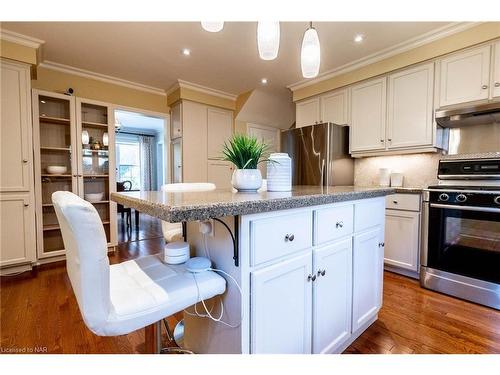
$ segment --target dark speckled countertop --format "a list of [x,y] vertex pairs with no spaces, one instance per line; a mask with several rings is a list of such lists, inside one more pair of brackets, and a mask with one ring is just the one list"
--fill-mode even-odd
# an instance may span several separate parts
[[325,187],[317,186],[294,186],[291,192],[269,192],[247,193],[236,193],[229,189],[224,189],[202,192],[180,192],[170,193],[159,191],[146,191],[111,193],[111,200],[149,215],[171,222],[202,220],[219,217],[249,214],[318,205],[383,196],[394,193],[395,189],[391,188],[348,186]]

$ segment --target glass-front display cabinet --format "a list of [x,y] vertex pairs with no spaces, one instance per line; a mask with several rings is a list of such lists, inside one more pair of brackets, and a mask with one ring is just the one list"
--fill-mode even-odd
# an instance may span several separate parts
[[109,195],[115,185],[114,174],[108,172],[114,169],[114,125],[110,113],[109,106],[61,94],[37,90],[33,90],[33,136],[35,171],[35,187],[38,259],[43,259],[65,255],[64,246],[60,229],[51,199],[52,193],[63,190],[72,192],[93,204],[102,219],[109,247],[116,246],[116,215],[110,214],[116,211],[109,200]]

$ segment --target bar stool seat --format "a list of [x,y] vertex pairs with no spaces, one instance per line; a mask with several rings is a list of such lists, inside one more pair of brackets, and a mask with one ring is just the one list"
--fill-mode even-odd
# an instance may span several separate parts
[[106,235],[100,217],[93,205],[70,192],[60,191],[52,194],[52,199],[61,230],[66,251],[66,269],[85,324],[94,333],[101,336],[113,336],[125,334],[158,322],[204,299],[208,299],[225,292],[226,282],[224,278],[212,271],[201,272],[195,275],[185,270],[183,265],[166,265],[155,255],[145,257],[110,266],[107,254],[107,244]]

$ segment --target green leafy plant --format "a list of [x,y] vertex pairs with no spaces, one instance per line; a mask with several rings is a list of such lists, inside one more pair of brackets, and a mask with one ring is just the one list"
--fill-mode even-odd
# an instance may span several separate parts
[[222,160],[231,162],[239,169],[257,169],[258,164],[268,160],[265,155],[268,149],[268,145],[258,140],[255,137],[246,135],[235,134],[228,142],[224,142],[222,153],[223,155]]

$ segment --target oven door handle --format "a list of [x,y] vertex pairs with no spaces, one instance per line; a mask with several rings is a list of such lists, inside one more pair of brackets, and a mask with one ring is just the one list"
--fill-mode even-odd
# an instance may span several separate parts
[[481,207],[471,206],[465,206],[453,205],[441,204],[431,203],[430,206],[432,208],[454,209],[459,210],[470,211],[485,212],[496,213],[500,213],[500,208]]

